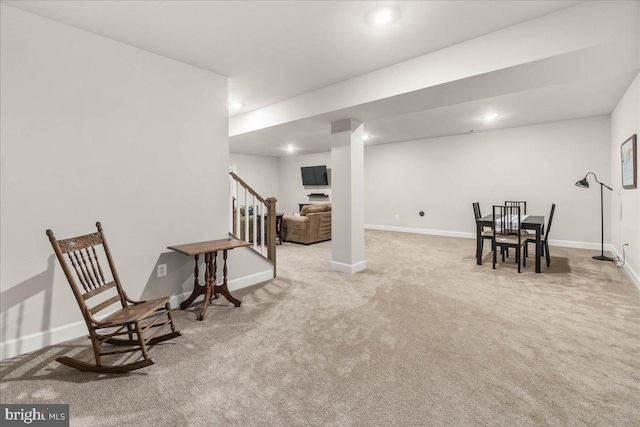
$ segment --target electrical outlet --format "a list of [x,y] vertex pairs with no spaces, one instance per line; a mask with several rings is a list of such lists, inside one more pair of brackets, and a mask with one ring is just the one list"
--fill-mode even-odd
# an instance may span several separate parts
[[164,277],[167,275],[167,264],[161,264],[157,265],[157,278]]
[[395,219],[398,220],[400,219],[400,215],[399,214],[395,214]]

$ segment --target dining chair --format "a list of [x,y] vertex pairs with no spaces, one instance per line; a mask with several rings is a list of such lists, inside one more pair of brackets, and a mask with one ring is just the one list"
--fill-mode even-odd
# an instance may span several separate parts
[[[476,257],[482,254],[483,248],[484,240],[493,240],[493,233],[491,229],[487,230],[483,227],[481,228],[479,239],[480,237],[480,254],[476,253]],[[482,216],[479,204],[479,202],[473,202],[473,207],[475,219],[477,222]]]
[[[526,215],[527,213],[527,207],[526,209],[527,202],[525,201],[505,201],[505,206],[519,206],[521,210],[521,215]],[[509,257],[509,252],[507,247],[506,251],[506,256]],[[527,254],[526,249],[526,245],[525,248],[525,257]],[[524,233],[526,234],[526,230]]]
[[[176,330],[168,297],[145,301],[135,301],[130,299],[122,288],[101,224],[97,222],[97,232],[58,241],[50,229],[46,232],[73,292],[86,323],[95,358],[95,364],[65,356],[55,359],[60,363],[82,371],[105,373],[124,373],[151,365],[155,362],[149,357],[148,347],[160,342],[180,336],[180,332]],[[103,364],[103,356],[119,354],[139,351],[143,359],[127,363]],[[103,344],[129,347],[124,349],[102,351]],[[172,331],[158,335],[168,325]],[[105,316],[101,314],[103,310],[112,311]]]
[[521,210],[521,215],[527,215],[527,202],[525,201],[505,201],[504,205],[507,206],[519,206]]
[[516,249],[516,262],[518,265],[518,273],[521,273],[521,264],[526,268],[526,257],[521,256],[521,251],[525,245],[526,239],[526,235],[522,235],[521,220],[521,210],[520,206],[506,206],[494,205],[493,208],[492,247],[493,253],[493,269],[496,269],[497,255],[496,247],[500,247],[503,251],[502,260],[504,263],[504,253],[508,248],[512,248]]
[[[541,237],[542,243],[542,252],[545,256],[546,262],[547,267],[550,267],[550,258],[548,241],[548,237],[550,232],[556,205],[557,204],[553,203],[551,209],[547,226],[544,233]],[[531,236],[533,237],[528,237],[525,242],[525,255],[528,251],[528,243],[535,243],[535,235]]]

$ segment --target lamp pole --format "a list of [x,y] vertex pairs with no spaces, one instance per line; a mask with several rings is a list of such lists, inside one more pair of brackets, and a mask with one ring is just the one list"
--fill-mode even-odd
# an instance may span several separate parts
[[613,189],[598,180],[596,174],[592,172],[588,172],[582,180],[578,181],[575,185],[581,188],[589,188],[589,183],[587,179],[588,175],[591,174],[593,175],[595,180],[601,187],[601,254],[591,258],[598,260],[605,261],[613,261],[613,258],[604,255],[604,214],[603,195],[603,191],[604,187],[608,188],[609,190],[613,191]]

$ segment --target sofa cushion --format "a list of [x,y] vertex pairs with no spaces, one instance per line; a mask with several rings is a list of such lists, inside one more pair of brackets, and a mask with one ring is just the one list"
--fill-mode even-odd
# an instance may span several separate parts
[[310,213],[315,213],[324,212],[325,210],[325,206],[323,205],[307,205],[302,208],[302,209],[300,213],[300,216],[305,216]]

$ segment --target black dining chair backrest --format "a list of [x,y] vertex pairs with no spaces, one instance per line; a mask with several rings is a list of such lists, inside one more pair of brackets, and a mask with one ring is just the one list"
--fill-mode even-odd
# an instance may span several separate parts
[[[521,273],[521,265],[526,266],[526,261],[521,254],[521,250],[526,244],[526,236],[524,239],[521,232],[521,208],[517,205],[507,205],[503,206],[497,205],[493,205],[493,234],[492,238],[493,258],[493,268],[496,269],[497,256],[496,249],[499,245],[500,249],[516,248],[516,260],[518,267],[518,273]],[[503,262],[506,251],[503,252]]]
[[494,235],[521,235],[521,210],[520,206],[514,205],[507,205],[503,206],[497,205],[493,205],[494,227]]
[[473,202],[473,206],[474,214],[476,220],[480,219],[482,217],[480,209],[479,202]]
[[520,211],[522,215],[526,215],[527,213],[527,206],[526,208],[527,202],[525,201],[505,201],[505,206],[518,206],[520,207]]
[[545,240],[548,238],[551,228],[556,205],[557,204],[553,203],[551,209],[549,217],[548,223],[545,234]]

